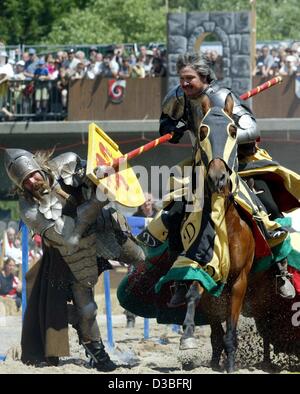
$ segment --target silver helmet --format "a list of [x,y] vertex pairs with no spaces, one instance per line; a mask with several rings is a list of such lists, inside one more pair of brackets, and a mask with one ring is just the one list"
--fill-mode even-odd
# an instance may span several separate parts
[[23,182],[27,176],[34,172],[38,171],[42,173],[41,168],[35,159],[34,155],[32,153],[22,149],[6,149],[4,152],[4,163],[7,173],[9,177],[18,187],[22,188]]

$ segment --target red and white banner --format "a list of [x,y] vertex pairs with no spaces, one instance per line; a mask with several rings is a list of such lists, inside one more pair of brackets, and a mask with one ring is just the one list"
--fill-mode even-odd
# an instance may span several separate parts
[[109,79],[108,82],[108,94],[109,98],[112,103],[118,104],[122,102],[124,97],[126,85],[126,81],[124,80]]

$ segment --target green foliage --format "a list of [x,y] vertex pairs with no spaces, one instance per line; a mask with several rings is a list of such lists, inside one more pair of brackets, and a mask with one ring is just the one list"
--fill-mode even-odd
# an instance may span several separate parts
[[[251,11],[250,0],[117,0],[0,0],[0,40],[10,44],[35,44],[48,42],[54,44],[97,43],[101,44],[108,43],[166,41],[166,8],[170,12],[179,12],[234,11]],[[299,0],[256,0],[257,20],[257,40],[300,39],[298,25],[300,18]]]
[[17,44],[21,43],[34,44],[38,43],[51,31],[53,23],[63,16],[68,14],[73,8],[82,7],[87,7],[91,0],[21,0],[0,0],[0,41],[4,41],[7,44]]
[[16,221],[20,220],[19,206],[18,201],[0,201],[0,209],[6,210],[10,210],[11,212],[11,219]]
[[67,16],[62,18],[55,23],[51,32],[47,38],[48,41],[54,44],[68,44],[77,42],[86,43],[102,44],[115,42],[116,43],[166,41],[166,21],[165,8],[159,5],[160,2],[153,2],[153,0],[95,0],[91,6],[83,10],[74,10]]

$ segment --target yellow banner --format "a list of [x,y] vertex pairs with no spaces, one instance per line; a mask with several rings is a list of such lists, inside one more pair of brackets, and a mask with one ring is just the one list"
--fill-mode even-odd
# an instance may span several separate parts
[[95,168],[101,165],[107,165],[112,164],[113,160],[122,156],[118,146],[101,128],[94,123],[89,124],[88,145],[87,170],[86,172],[89,179],[102,190],[110,201],[115,201],[127,207],[137,207],[143,204],[145,200],[143,191],[133,169],[127,163],[122,165],[119,171],[113,173],[100,180],[96,177],[94,172]]

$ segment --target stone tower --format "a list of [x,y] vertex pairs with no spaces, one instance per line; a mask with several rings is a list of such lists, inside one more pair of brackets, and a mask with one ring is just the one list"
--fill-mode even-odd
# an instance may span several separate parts
[[250,41],[251,21],[249,12],[194,12],[190,13],[168,13],[168,89],[179,83],[176,71],[176,60],[179,54],[189,51],[199,50],[201,43],[210,32],[219,38],[223,48],[223,73],[224,79],[219,81],[220,84],[230,88],[239,95],[251,89],[251,59],[250,54],[251,46]]

